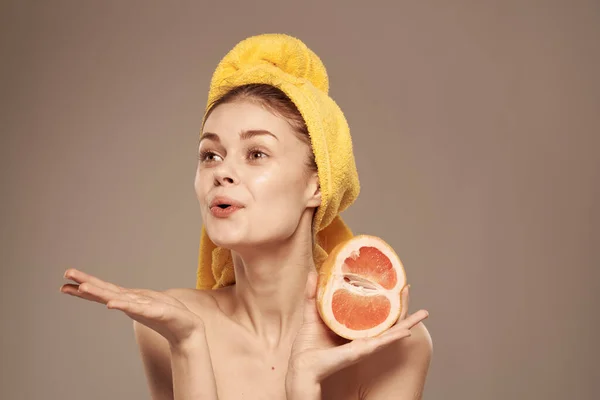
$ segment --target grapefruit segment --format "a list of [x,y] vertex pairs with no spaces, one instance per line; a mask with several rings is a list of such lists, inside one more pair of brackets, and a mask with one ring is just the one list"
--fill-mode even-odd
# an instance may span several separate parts
[[358,253],[351,254],[345,261],[342,267],[342,271],[346,273],[351,273],[363,276],[377,282],[387,289],[391,289],[395,286],[397,278],[396,272],[389,258],[375,247],[367,246],[359,248]]
[[396,323],[402,311],[400,294],[406,283],[406,275],[403,265],[391,246],[380,238],[369,235],[358,235],[336,246],[320,268],[317,286],[317,307],[322,320],[334,332],[340,336],[350,340],[376,336],[384,332]]
[[334,292],[332,300],[332,310],[334,318],[341,324],[352,330],[364,330],[371,329],[384,322],[389,314],[391,307],[390,302],[386,296],[379,295],[373,296],[366,296],[358,295],[346,289],[340,289]]

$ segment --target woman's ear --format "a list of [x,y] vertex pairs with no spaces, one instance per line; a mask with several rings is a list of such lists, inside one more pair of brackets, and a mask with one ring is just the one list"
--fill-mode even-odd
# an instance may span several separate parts
[[321,193],[319,181],[317,173],[316,172],[311,175],[307,189],[308,198],[308,202],[307,207],[317,207],[321,205]]

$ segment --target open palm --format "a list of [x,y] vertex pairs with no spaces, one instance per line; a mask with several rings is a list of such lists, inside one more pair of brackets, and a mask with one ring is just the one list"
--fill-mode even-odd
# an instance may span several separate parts
[[65,272],[64,277],[75,282],[61,285],[60,292],[87,300],[104,304],[110,309],[120,310],[133,319],[155,331],[167,339],[171,345],[178,345],[189,340],[199,333],[204,333],[204,326],[202,320],[179,300],[163,292],[144,289],[129,289],[105,281],[76,269],[69,269]]

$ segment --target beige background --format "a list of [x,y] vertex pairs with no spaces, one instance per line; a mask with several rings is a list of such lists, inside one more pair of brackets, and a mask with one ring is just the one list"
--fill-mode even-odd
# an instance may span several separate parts
[[347,115],[353,135],[363,190],[356,204],[343,215],[357,233],[377,234],[391,243],[404,261],[413,290],[412,306],[428,308],[435,349],[425,399],[600,399],[597,337],[600,224],[600,4],[592,1],[476,1],[326,2],[298,6],[302,2],[115,1],[4,1],[0,9],[1,175],[2,182],[0,238],[2,330],[0,399],[143,399],[149,397],[128,317],[58,293],[64,269],[75,266],[121,285],[159,289],[194,285],[200,222],[193,186],[197,138],[211,73],[222,56],[239,40],[258,33],[285,32],[303,39],[324,61],[331,76],[331,94]]

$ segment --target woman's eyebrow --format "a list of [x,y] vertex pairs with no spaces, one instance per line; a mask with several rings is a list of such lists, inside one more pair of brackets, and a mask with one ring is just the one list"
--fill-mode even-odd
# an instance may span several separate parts
[[220,143],[220,139],[218,135],[214,133],[208,132],[204,132],[200,137],[199,142],[200,142],[205,139],[212,140]]
[[[254,137],[263,135],[267,135],[271,136],[277,140],[278,140],[277,136],[267,130],[255,129],[253,130],[245,130],[240,133],[240,140],[246,140]],[[200,142],[205,139],[213,140],[214,141],[220,143],[220,137],[215,133],[210,132],[206,132],[201,135],[199,140]]]
[[264,135],[269,135],[278,140],[277,136],[276,136],[272,133],[266,130],[262,130],[258,129],[260,130],[246,130],[241,132],[240,134],[240,138],[241,140],[245,140],[249,139],[253,137]]

